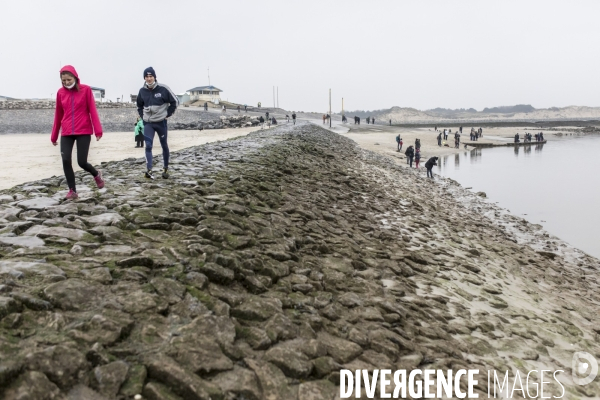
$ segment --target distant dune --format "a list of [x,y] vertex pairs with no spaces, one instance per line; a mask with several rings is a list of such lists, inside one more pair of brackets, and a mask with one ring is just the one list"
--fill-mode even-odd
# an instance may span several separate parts
[[423,111],[412,108],[394,107],[388,109],[369,111],[346,111],[346,116],[351,117],[355,115],[362,118],[373,117],[379,122],[391,120],[394,124],[410,123],[463,122],[499,122],[506,121],[519,122],[583,120],[595,119],[600,120],[600,107],[572,106],[558,108],[536,109],[530,105],[518,105],[514,106],[507,106],[487,108],[480,112],[473,109],[459,109],[455,110],[439,108]]

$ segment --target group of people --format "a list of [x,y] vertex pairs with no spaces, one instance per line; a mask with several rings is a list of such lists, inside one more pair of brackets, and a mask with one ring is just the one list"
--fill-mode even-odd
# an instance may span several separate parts
[[[90,86],[81,83],[76,69],[70,65],[65,65],[59,72],[62,87],[57,91],[54,122],[51,134],[51,143],[55,146],[59,145],[58,140],[60,135],[60,145],[63,168],[68,187],[67,199],[78,199],[74,170],[72,166],[72,155],[73,147],[77,145],[77,162],[80,167],[92,175],[98,188],[102,189],[105,185],[101,170],[96,170],[88,161],[88,157],[92,134],[98,142],[103,137],[103,131],[96,107],[95,100]],[[145,177],[154,180],[152,152],[154,138],[157,134],[163,151],[163,168],[162,177],[168,180],[169,151],[167,139],[168,135],[167,119],[174,114],[179,104],[177,97],[168,86],[158,82],[153,68],[149,67],[144,70],[143,77],[145,82],[137,97],[137,107],[139,116],[135,129],[136,147],[145,147],[146,161],[146,168]]]
[[472,141],[476,141],[481,137],[484,135],[482,133],[483,131],[481,127],[479,129],[475,130],[475,128],[471,128],[470,136],[470,140]]
[[[533,137],[534,137],[536,142],[542,142],[544,141],[543,132],[540,132],[533,135],[529,133],[525,133],[524,136],[523,142],[531,142]],[[517,133],[514,138],[514,143],[518,143],[520,142],[520,138],[519,133]]]
[[[417,138],[415,141],[415,146],[411,145],[406,149],[405,153],[408,165],[412,169],[413,159],[415,163],[415,168],[419,168],[421,157],[421,144],[420,139]],[[436,166],[437,164],[438,157],[432,157],[425,163],[425,167],[427,171],[427,177],[433,178],[433,171],[432,173],[433,166]],[[396,139],[398,143],[403,142],[399,134]],[[399,144],[398,148],[401,149],[401,145]]]

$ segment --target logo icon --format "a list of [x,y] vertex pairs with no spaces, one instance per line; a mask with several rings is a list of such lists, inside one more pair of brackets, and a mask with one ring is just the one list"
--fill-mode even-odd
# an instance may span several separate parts
[[572,377],[575,384],[580,385],[586,385],[590,383],[594,380],[598,373],[598,364],[595,358],[590,354],[586,352],[577,352],[573,354],[572,363]]

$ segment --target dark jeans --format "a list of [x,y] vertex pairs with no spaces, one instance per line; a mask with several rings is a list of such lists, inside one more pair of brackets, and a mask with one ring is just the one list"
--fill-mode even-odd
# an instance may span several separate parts
[[144,147],[144,135],[142,134],[135,136],[136,146],[137,147]]
[[144,137],[146,144],[146,150],[145,150],[147,169],[152,170],[152,154],[153,142],[155,134],[157,132],[163,152],[163,158],[164,168],[167,168],[170,154],[167,142],[167,122],[166,119],[160,122],[144,122]]
[[408,158],[407,162],[410,166],[412,169],[413,160],[413,156],[408,156]]
[[90,164],[87,161],[92,135],[86,135],[77,135],[61,136],[60,144],[63,167],[68,186],[72,190],[76,191],[75,176],[72,165],[72,153],[75,143],[77,143],[77,162],[80,167],[91,174],[95,177],[98,175],[97,170]]
[[427,177],[429,177],[433,178],[433,175],[432,168],[427,168]]

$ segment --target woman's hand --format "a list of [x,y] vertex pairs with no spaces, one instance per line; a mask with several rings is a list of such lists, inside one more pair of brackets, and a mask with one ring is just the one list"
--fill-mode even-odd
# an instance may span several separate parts
[[52,142],[53,146],[57,146],[59,144],[56,142]]
[[97,141],[99,141],[101,138],[101,136],[96,136]]

